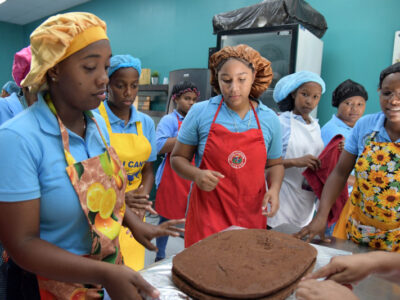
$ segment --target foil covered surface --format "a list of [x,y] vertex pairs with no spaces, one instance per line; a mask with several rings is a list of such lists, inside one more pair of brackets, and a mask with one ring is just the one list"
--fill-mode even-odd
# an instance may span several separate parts
[[[171,277],[172,261],[172,257],[171,257],[151,265],[148,267],[140,271],[141,274],[144,278],[146,280],[160,291],[161,296],[160,297],[161,300],[184,299],[192,299],[177,288],[172,281]],[[339,250],[315,244],[310,244],[318,250],[317,259],[314,271],[329,263],[332,257],[336,256],[347,255],[351,255],[352,253],[347,251]],[[286,300],[295,300],[294,293]],[[146,300],[150,300],[150,298],[146,298]]]

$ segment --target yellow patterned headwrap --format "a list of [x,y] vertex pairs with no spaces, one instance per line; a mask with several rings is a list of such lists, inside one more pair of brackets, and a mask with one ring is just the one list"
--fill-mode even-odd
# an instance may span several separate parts
[[35,93],[43,86],[46,81],[46,72],[61,61],[65,59],[74,53],[99,40],[108,39],[106,32],[106,23],[96,16],[90,13],[78,12],[71,13],[59,14],[49,18],[33,31],[30,38],[32,57],[30,71],[20,85],[24,87],[30,87],[31,92]]

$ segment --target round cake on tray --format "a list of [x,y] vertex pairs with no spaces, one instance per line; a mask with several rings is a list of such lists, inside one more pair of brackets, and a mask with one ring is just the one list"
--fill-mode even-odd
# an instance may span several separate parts
[[182,251],[173,258],[172,279],[176,286],[188,295],[196,299],[284,299],[292,293],[303,276],[312,271],[316,260],[317,250],[307,243],[286,234],[264,229],[239,229],[225,231],[212,235]]

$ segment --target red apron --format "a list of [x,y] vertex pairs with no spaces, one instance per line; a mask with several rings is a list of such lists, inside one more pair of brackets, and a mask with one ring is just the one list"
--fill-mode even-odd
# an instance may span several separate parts
[[222,99],[212,122],[199,169],[215,170],[223,174],[225,178],[221,179],[215,189],[209,192],[201,190],[194,184],[191,193],[185,228],[185,248],[200,240],[233,225],[249,228],[266,228],[266,217],[262,215],[262,202],[266,192],[265,175],[265,167],[267,159],[266,149],[262,132],[258,117],[252,105],[251,106],[257,122],[258,128],[248,130],[244,132],[231,132],[223,126],[215,123],[223,101]]
[[[166,159],[162,176],[157,192],[156,196],[155,207],[156,211],[162,216],[168,219],[180,219],[185,217],[186,210],[187,204],[187,199],[190,188],[191,181],[182,178],[177,175],[175,171],[171,168],[170,159],[171,153],[167,153]],[[182,123],[177,116],[178,124],[178,132],[180,128]]]

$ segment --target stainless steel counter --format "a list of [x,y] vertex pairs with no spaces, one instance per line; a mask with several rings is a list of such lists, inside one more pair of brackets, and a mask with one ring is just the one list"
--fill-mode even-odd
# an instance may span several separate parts
[[[160,290],[162,300],[177,299],[191,299],[174,286],[171,279],[172,257],[151,265],[140,272],[145,279]],[[381,279],[374,276],[370,276],[359,284],[354,286],[353,290],[358,297],[363,300],[389,300],[400,299],[400,286]],[[349,255],[352,253],[361,253],[371,251],[369,248],[360,246],[350,241],[332,238],[332,243],[324,243],[315,239],[312,244],[318,251],[317,261],[315,270],[320,268],[328,263],[333,256],[342,255]],[[290,225],[284,225],[274,229],[278,231],[290,234],[298,231],[298,228]],[[294,294],[286,300],[295,300]]]

